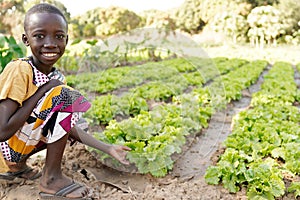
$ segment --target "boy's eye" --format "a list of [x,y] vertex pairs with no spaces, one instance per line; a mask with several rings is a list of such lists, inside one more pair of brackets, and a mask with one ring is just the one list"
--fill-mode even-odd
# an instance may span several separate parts
[[39,39],[43,39],[44,37],[44,35],[40,34],[36,34],[38,35],[33,36]]
[[56,37],[57,39],[61,39],[65,38],[65,35],[61,35],[63,34],[59,35],[56,35]]

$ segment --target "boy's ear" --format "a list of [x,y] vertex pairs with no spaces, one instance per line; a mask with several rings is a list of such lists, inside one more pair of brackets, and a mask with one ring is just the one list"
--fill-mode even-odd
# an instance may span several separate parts
[[28,36],[27,38],[26,34],[22,34],[22,39],[23,43],[27,46],[29,46]]
[[69,36],[67,34],[66,40],[66,44],[68,44]]

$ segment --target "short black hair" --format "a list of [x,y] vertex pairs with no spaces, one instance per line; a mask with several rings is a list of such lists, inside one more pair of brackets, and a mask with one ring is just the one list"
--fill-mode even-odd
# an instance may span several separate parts
[[37,13],[48,13],[57,14],[61,16],[65,22],[68,28],[68,23],[65,16],[64,15],[61,10],[54,6],[50,4],[46,3],[40,3],[35,5],[28,10],[25,16],[24,25],[24,29],[26,33],[26,27],[28,23],[29,17],[31,15]]

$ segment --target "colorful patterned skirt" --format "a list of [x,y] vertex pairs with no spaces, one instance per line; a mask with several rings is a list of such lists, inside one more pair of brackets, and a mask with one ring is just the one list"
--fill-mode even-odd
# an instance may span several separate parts
[[41,100],[37,104],[31,115],[26,122],[8,141],[0,142],[0,146],[4,159],[8,161],[17,163],[21,161],[37,149],[46,144],[49,144],[57,141],[69,133],[72,127],[73,127],[80,122],[87,122],[80,120],[83,112],[87,111],[90,107],[90,103],[77,91],[65,85],[61,85],[54,88],[47,92]]

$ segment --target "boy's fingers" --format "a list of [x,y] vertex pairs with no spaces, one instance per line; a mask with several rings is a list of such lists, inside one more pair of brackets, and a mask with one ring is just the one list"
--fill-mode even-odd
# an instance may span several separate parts
[[123,149],[129,151],[131,150],[131,148],[126,146],[123,146]]
[[130,151],[131,149],[131,148],[127,146],[119,145],[117,148],[120,150]]
[[127,160],[122,160],[122,162],[120,163],[127,165],[129,165],[131,163]]

